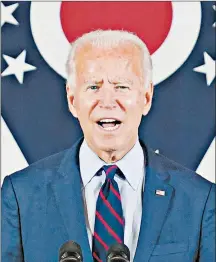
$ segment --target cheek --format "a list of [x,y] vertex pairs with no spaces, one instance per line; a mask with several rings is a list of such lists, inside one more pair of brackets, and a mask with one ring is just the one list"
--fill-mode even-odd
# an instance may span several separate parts
[[143,103],[144,105],[143,100],[143,96],[140,91],[139,93],[133,95],[127,96],[129,97],[124,100],[125,107],[129,109],[128,110],[132,111],[136,111],[137,110],[142,109]]
[[88,118],[92,111],[94,107],[94,106],[97,102],[98,101],[94,98],[88,97],[84,96],[86,97],[79,96],[79,98],[75,99],[75,106],[78,114],[78,118]]

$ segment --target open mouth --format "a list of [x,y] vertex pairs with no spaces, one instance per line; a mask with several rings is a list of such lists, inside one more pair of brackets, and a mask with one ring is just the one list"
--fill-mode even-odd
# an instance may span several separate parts
[[97,124],[105,130],[109,131],[113,131],[117,129],[118,129],[121,124],[121,121],[114,119],[102,119],[98,121],[97,120]]

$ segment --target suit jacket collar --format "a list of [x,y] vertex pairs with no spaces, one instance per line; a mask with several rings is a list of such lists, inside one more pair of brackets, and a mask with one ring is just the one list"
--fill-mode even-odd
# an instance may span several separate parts
[[[141,259],[145,262],[149,261],[151,254],[160,234],[162,227],[170,205],[173,194],[173,189],[169,182],[170,177],[167,169],[162,162],[160,157],[153,151],[147,148],[142,140],[140,140],[145,156],[145,164],[146,170],[145,185],[143,197],[143,205],[142,218],[140,232],[136,251],[134,261],[139,262]],[[86,222],[84,212],[83,198],[81,190],[82,184],[79,167],[79,151],[83,138],[81,138],[75,145],[66,152],[59,167],[57,180],[53,181],[53,188],[61,214],[62,215],[66,230],[68,233],[68,240],[73,240],[80,244],[83,251],[84,260],[89,262],[93,261],[87,235]],[[160,190],[165,191],[165,196],[160,196],[156,194],[156,190]]]
[[81,184],[82,184],[79,167],[79,149],[81,145],[83,139],[80,139],[66,152],[63,158],[59,167],[57,180],[56,178],[52,184],[58,207],[60,211],[66,230],[68,238],[64,241],[71,240],[76,242],[80,245],[83,252],[83,257],[84,261],[93,261],[88,239],[86,227],[86,219],[85,221],[83,198],[81,188]]

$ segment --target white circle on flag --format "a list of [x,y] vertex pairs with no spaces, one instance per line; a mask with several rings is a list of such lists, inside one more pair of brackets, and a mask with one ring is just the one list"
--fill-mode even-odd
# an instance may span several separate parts
[[[163,81],[173,74],[187,59],[192,51],[197,41],[199,35],[201,23],[201,4],[198,2],[172,2],[173,13],[173,17],[170,30],[165,40],[159,48],[151,55],[153,66],[153,83],[156,85]],[[31,2],[30,19],[32,34],[35,42],[40,53],[51,68],[64,78],[67,78],[65,66],[68,54],[70,48],[70,44],[65,35],[62,28],[60,16],[61,2]]]

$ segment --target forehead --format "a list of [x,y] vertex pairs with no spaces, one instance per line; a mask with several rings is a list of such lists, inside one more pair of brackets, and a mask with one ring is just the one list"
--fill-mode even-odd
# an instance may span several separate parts
[[77,74],[90,74],[95,73],[101,71],[114,71],[119,74],[126,73],[131,71],[137,75],[140,76],[142,68],[142,60],[141,49],[136,45],[130,42],[122,43],[116,46],[112,47],[104,47],[92,46],[91,43],[86,43],[79,47],[75,54],[75,58],[76,68]]

